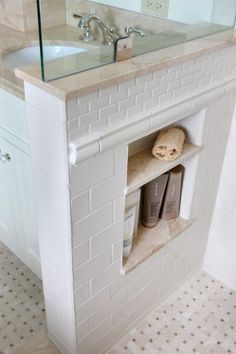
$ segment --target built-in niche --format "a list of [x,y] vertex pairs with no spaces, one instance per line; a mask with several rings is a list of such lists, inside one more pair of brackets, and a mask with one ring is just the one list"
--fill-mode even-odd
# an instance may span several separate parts
[[[153,157],[152,152],[152,148],[158,133],[157,131],[145,137],[135,141],[129,144],[129,151],[127,181],[126,196],[126,204],[130,194],[141,189],[140,206],[140,210],[138,220],[138,229],[137,234],[133,239],[132,248],[129,257],[123,259],[123,263],[122,274],[126,274],[138,265],[163,247],[167,243],[179,235],[195,221],[191,217],[191,208],[199,157],[200,152],[203,149],[202,142],[203,131],[205,119],[205,110],[178,121],[173,124],[165,126],[161,128],[180,127],[185,131],[186,137],[181,156],[172,162],[167,162],[161,161]],[[183,173],[179,215],[176,219],[168,220],[160,219],[154,228],[147,228],[142,223],[142,190],[144,185],[174,168],[179,165],[183,166]]]

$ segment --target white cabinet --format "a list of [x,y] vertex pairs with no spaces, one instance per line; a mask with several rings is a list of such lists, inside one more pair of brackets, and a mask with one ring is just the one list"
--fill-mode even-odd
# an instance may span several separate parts
[[[0,144],[1,156],[5,156],[5,154],[9,154],[9,160],[3,162],[0,156],[0,240],[13,252],[35,273],[40,277],[41,273],[38,239],[37,223],[33,187],[33,180],[31,168],[31,163],[27,143],[25,137],[12,135],[12,131],[2,124],[1,119],[3,111],[5,122],[7,122],[7,114],[11,115],[10,123],[12,120],[12,114],[15,114],[15,119],[19,119],[19,105],[21,102],[12,95],[11,111],[6,110],[6,104],[3,110],[4,99],[4,95],[1,91],[0,98]],[[22,118],[22,124],[26,124],[26,114],[24,122]],[[7,93],[7,99],[9,102],[9,96]],[[24,106],[22,106],[22,116]]]

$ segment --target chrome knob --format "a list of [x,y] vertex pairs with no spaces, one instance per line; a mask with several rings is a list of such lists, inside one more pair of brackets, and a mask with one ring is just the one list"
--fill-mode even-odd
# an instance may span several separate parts
[[0,148],[0,162],[5,163],[10,160],[10,155],[7,153],[2,153]]

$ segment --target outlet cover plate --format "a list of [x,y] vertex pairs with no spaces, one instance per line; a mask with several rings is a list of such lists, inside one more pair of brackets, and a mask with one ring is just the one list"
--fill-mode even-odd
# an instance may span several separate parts
[[143,13],[149,14],[161,17],[168,18],[169,8],[169,0],[142,0],[142,9],[141,9]]

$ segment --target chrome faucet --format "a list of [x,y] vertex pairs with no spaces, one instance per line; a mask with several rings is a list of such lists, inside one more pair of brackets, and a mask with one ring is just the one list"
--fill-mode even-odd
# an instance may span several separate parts
[[149,36],[149,33],[146,32],[142,30],[137,28],[133,28],[132,26],[128,26],[126,27],[125,28],[125,32],[129,37],[132,34],[136,34],[141,37],[145,37]]
[[84,30],[84,33],[82,39],[85,41],[90,41],[95,39],[93,35],[92,30],[90,24],[94,20],[100,28],[102,32],[103,38],[103,43],[106,44],[110,45],[114,43],[114,40],[110,30],[104,23],[101,19],[100,17],[95,14],[89,14],[82,16],[76,15],[75,13],[74,17],[79,18],[80,18],[80,20],[78,26]]

